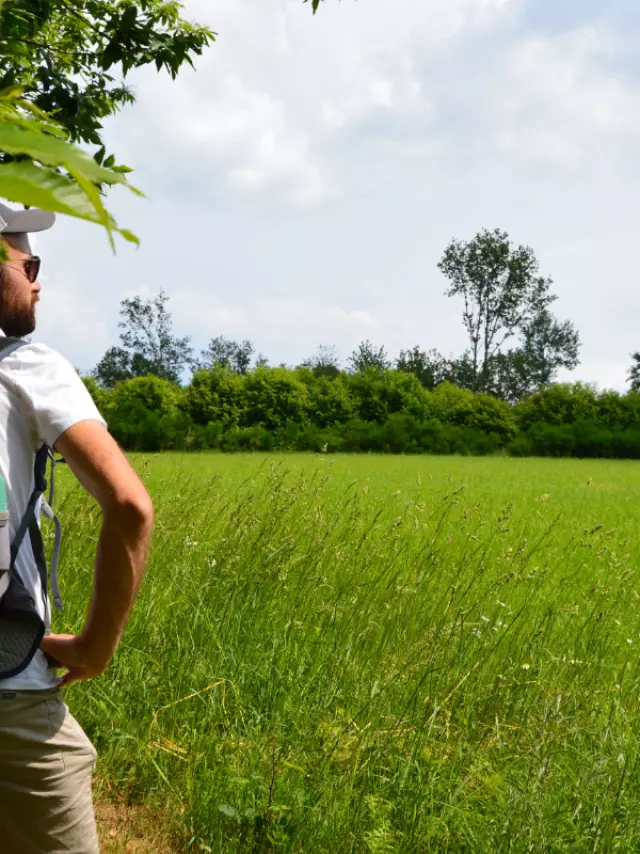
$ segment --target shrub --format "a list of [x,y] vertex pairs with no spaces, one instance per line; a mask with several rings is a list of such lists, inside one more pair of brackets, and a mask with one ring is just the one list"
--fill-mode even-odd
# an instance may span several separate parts
[[308,401],[308,418],[311,424],[324,428],[346,423],[354,416],[355,410],[354,403],[350,396],[348,386],[342,375],[338,374],[331,376],[320,374],[315,370],[307,368],[298,368],[295,375],[303,382],[307,389]]
[[270,431],[276,431],[290,424],[308,424],[308,394],[307,387],[295,373],[285,368],[272,368],[260,367],[249,373],[245,378],[246,400],[246,407],[243,414],[242,425],[247,427],[258,426]]
[[117,384],[110,394],[108,414],[109,418],[109,428],[117,440],[125,447],[132,450],[157,451],[176,447],[176,436],[185,434],[188,429],[188,422],[178,409],[182,390],[177,385],[169,381],[150,375],[130,379]]
[[640,459],[640,430],[636,427],[635,429],[619,430],[612,431],[611,448],[613,457],[617,458]]
[[497,446],[507,444],[516,435],[516,426],[513,409],[508,403],[485,394],[477,393],[444,382],[431,392],[431,408],[433,417],[445,425],[468,428],[479,433],[487,434],[492,437],[491,441]]
[[540,424],[557,425],[573,424],[579,421],[594,421],[598,419],[598,404],[597,393],[594,387],[579,383],[574,384],[556,384],[543,389],[515,405],[514,410],[517,424],[520,429],[526,430],[531,426]]
[[220,444],[221,450],[228,452],[255,451],[273,451],[275,443],[273,434],[270,431],[258,426],[247,428],[230,428],[223,436]]
[[365,371],[349,375],[345,379],[348,392],[353,402],[353,408],[359,420],[384,424],[390,416],[396,413],[402,413],[411,415],[419,420],[424,420],[429,414],[429,394],[423,387],[415,375],[392,370],[383,371],[376,368],[370,368]]
[[[539,424],[533,424],[525,434],[527,442],[527,451],[528,455],[561,457],[572,456],[575,446],[575,437],[571,425]],[[524,447],[522,437],[520,437],[520,448]]]
[[216,421],[203,426],[197,424],[192,426],[186,446],[186,450],[192,450],[196,451],[203,450],[215,450],[220,449],[224,433],[224,426]]
[[360,418],[354,418],[341,428],[342,438],[342,450],[346,452],[351,452],[366,451],[371,452],[384,450],[385,439],[382,426],[370,421],[365,421]]
[[204,369],[195,372],[190,385],[184,391],[182,406],[195,425],[204,426],[212,422],[221,424],[225,427],[239,426],[246,408],[246,387],[245,378],[224,368],[215,368],[210,370]]

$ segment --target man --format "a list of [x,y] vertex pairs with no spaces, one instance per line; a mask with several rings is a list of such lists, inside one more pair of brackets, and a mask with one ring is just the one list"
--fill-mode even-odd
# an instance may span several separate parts
[[[142,575],[150,542],[153,510],[148,494],[108,431],[91,398],[72,366],[59,354],[41,344],[27,344],[0,361],[0,472],[6,480],[12,537],[24,513],[34,484],[34,454],[44,441],[64,457],[77,479],[101,506],[103,516],[95,563],[93,594],[83,630],[76,636],[48,634],[29,666],[13,678],[0,680],[0,852],[13,854],[96,854],[98,848],[90,787],[96,751],[61,699],[60,687],[104,672],[118,645]],[[52,227],[55,215],[37,210],[15,211],[0,204],[0,237],[8,258],[0,265],[0,336],[23,337],[35,330],[35,310],[41,289],[37,279],[40,261],[32,255],[27,234]],[[47,626],[50,618],[48,599],[44,597],[29,538],[23,539],[15,566]],[[49,663],[53,661],[64,671],[60,679]]]

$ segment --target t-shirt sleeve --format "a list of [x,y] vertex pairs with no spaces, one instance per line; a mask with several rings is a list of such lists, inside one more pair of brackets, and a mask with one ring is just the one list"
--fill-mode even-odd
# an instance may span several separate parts
[[106,425],[85,385],[71,364],[60,354],[44,345],[30,344],[13,353],[18,362],[19,384],[31,410],[40,439],[51,447],[67,429],[82,421],[94,420]]

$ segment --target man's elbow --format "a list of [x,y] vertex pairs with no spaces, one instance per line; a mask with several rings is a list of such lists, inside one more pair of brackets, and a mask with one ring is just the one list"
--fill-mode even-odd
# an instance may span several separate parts
[[105,519],[109,518],[130,530],[143,534],[152,530],[154,517],[154,509],[151,499],[146,490],[136,490],[136,491],[113,496],[112,500],[103,509]]

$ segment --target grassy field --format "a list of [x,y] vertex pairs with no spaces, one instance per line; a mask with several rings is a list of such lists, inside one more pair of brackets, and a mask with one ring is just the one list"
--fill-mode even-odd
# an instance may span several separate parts
[[[248,852],[588,852],[640,850],[640,579],[640,465],[632,463],[462,458],[166,455],[134,459],[157,505],[157,528],[148,574],[120,651],[106,677],[70,688],[66,698],[99,749],[100,799],[114,797],[130,806],[144,805],[174,840],[175,851]],[[62,579],[68,607],[56,629],[79,627],[90,588],[98,515],[66,475],[57,504],[66,527]]]

